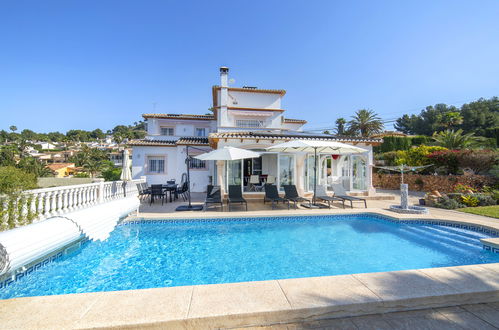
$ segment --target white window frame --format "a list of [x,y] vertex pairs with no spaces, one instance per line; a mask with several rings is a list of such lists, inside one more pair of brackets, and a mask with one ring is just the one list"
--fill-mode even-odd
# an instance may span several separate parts
[[[165,155],[157,155],[151,154],[153,155],[146,155],[145,160],[145,169],[146,169],[145,173],[148,175],[166,175],[167,173],[167,156]],[[159,158],[156,160],[161,160],[161,158],[164,162],[164,165],[163,172],[151,172],[150,169],[150,160],[153,160],[149,158]]]
[[[196,127],[195,130],[195,136],[198,137],[206,137],[208,135],[207,132],[208,129],[205,127]],[[198,132],[198,130],[203,130],[203,135],[199,135]]]
[[204,163],[204,167],[200,168],[197,168],[189,167],[190,170],[197,171],[205,171],[209,169],[209,167],[207,161],[195,159],[196,158],[192,158],[190,163],[191,165],[193,161],[199,162],[203,162]]
[[[175,127],[173,126],[160,126],[160,135],[165,136],[175,136]],[[172,130],[172,134],[163,134],[163,129],[167,129]]]
[[[265,120],[249,118],[235,118],[235,127],[240,128],[261,128],[265,127]],[[248,123],[245,126],[244,123]]]

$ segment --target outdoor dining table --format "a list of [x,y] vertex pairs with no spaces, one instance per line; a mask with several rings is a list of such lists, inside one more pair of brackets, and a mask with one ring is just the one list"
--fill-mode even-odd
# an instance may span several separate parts
[[176,194],[177,186],[179,185],[175,184],[164,184],[163,186],[163,190],[164,188],[166,194],[170,193],[170,202],[173,202],[172,195],[175,194],[175,198],[177,198]]

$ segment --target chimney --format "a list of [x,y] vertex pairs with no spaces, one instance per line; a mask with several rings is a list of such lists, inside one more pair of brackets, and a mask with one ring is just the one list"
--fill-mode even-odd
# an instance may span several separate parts
[[221,87],[228,87],[228,76],[229,68],[224,66],[220,67]]
[[228,74],[229,68],[224,66],[223,65],[220,69],[221,86],[220,91],[220,96],[219,109],[217,109],[217,123],[218,127],[229,126],[228,109]]

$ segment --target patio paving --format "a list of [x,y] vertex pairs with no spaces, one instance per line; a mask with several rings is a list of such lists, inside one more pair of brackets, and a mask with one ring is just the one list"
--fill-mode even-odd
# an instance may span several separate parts
[[[149,199],[145,198],[142,202],[139,211],[140,217],[157,217],[163,215],[171,216],[173,214],[178,217],[182,216],[180,212],[175,211],[176,206],[188,204],[180,198],[171,202],[165,200],[164,204],[157,200],[153,204],[149,205]],[[273,211],[270,203],[263,204],[263,196],[256,196],[246,197],[248,204],[248,210],[251,214],[256,211],[270,211],[275,212],[284,211],[288,211],[287,204],[279,203]],[[400,197],[393,191],[382,192],[383,198],[387,195],[396,199],[392,200],[368,200],[367,204],[370,209],[375,208],[387,209],[391,205],[400,203]],[[204,211],[189,212],[185,213],[206,213],[209,217],[223,214],[225,217],[229,214],[226,201],[222,211],[218,205],[211,205]],[[206,194],[204,193],[191,193],[191,200],[192,204],[200,205],[203,204]],[[234,204],[231,208],[231,212],[245,211],[244,205]],[[336,202],[332,204],[331,211],[339,210],[343,210],[342,203]],[[410,204],[418,204],[419,194],[412,194],[410,197]],[[309,212],[320,211],[316,209],[311,210],[298,204],[297,209]],[[362,203],[354,203],[354,209],[365,209]],[[348,202],[345,205],[345,210],[351,209]],[[290,210],[294,210],[293,202],[291,205]],[[320,209],[323,211],[326,209]]]
[[256,327],[234,328],[241,330],[288,330],[311,329],[350,329],[354,330],[367,329],[391,330],[392,329],[405,329],[409,330],[418,329],[481,329],[486,330],[491,329],[499,329],[499,303],[465,305],[443,308],[439,308],[402,312],[387,313],[345,318],[327,319],[308,322],[291,323],[268,326]]

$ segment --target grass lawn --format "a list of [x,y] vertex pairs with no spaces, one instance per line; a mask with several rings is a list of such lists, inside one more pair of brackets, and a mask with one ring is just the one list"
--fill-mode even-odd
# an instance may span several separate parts
[[495,218],[499,218],[499,205],[494,205],[496,206],[490,206],[474,207],[470,207],[458,209],[458,211],[479,215],[487,216]]

